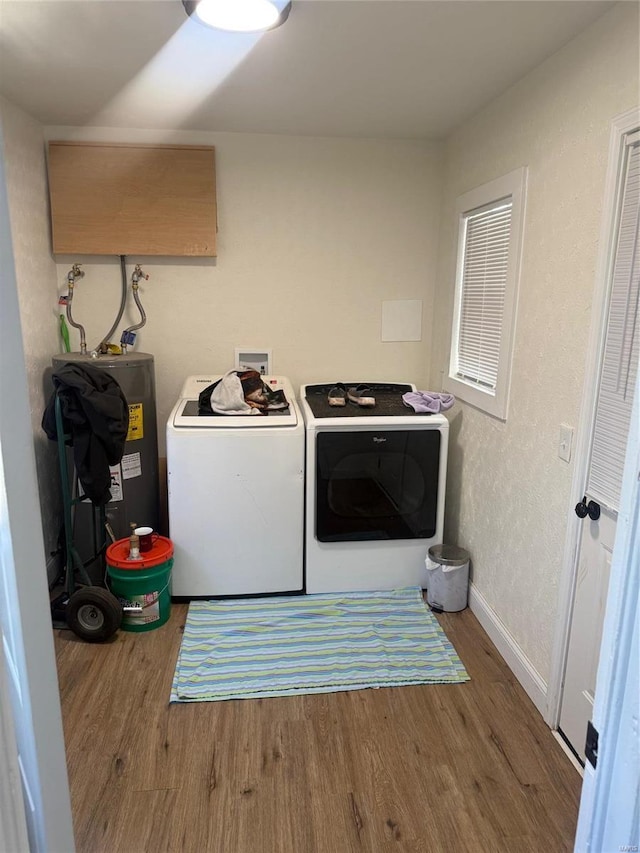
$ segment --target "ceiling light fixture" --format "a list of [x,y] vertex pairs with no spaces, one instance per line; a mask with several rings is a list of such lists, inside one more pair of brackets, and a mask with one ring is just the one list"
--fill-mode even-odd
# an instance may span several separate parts
[[244,33],[262,32],[276,28],[286,21],[289,15],[292,3],[279,3],[275,0],[181,0],[188,15],[193,17],[205,25],[226,31]]

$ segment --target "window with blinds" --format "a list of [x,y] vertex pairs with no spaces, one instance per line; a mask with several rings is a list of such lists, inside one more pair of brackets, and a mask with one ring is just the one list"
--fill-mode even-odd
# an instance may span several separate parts
[[611,272],[611,286],[605,344],[600,376],[587,488],[590,497],[616,511],[619,505],[626,447],[633,404],[634,391],[640,356],[640,329],[639,312],[640,290],[640,130],[625,136],[622,162],[617,221],[617,232],[614,236]]
[[465,214],[463,218],[464,254],[461,285],[461,298],[456,369],[456,378],[480,386],[494,395],[497,386],[500,346],[502,332],[511,223],[512,201],[510,197],[483,209]]
[[502,419],[507,415],[508,392],[514,331],[526,171],[521,169],[458,198],[459,231],[456,294],[448,386],[460,398]]

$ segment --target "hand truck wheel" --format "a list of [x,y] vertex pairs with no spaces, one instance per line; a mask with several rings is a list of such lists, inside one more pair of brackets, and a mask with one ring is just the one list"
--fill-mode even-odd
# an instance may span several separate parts
[[122,605],[116,597],[106,589],[95,586],[88,586],[79,589],[70,597],[66,609],[66,618],[67,626],[78,636],[82,639],[89,642],[103,642],[110,638],[118,629],[122,622],[123,614]]

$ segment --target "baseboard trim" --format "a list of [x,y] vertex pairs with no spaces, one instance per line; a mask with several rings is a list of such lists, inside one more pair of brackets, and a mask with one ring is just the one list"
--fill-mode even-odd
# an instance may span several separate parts
[[545,716],[547,704],[547,685],[540,675],[523,652],[498,615],[475,586],[471,582],[469,592],[469,607],[527,694],[543,717]]
[[584,779],[584,767],[582,766],[557,730],[553,730],[552,734],[570,761],[573,766]]

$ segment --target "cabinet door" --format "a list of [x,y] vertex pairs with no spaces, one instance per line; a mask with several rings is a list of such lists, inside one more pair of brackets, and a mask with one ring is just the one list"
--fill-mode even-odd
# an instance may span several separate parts
[[214,147],[162,146],[117,144],[50,142],[48,164],[54,254],[199,256],[216,256],[216,197]]

